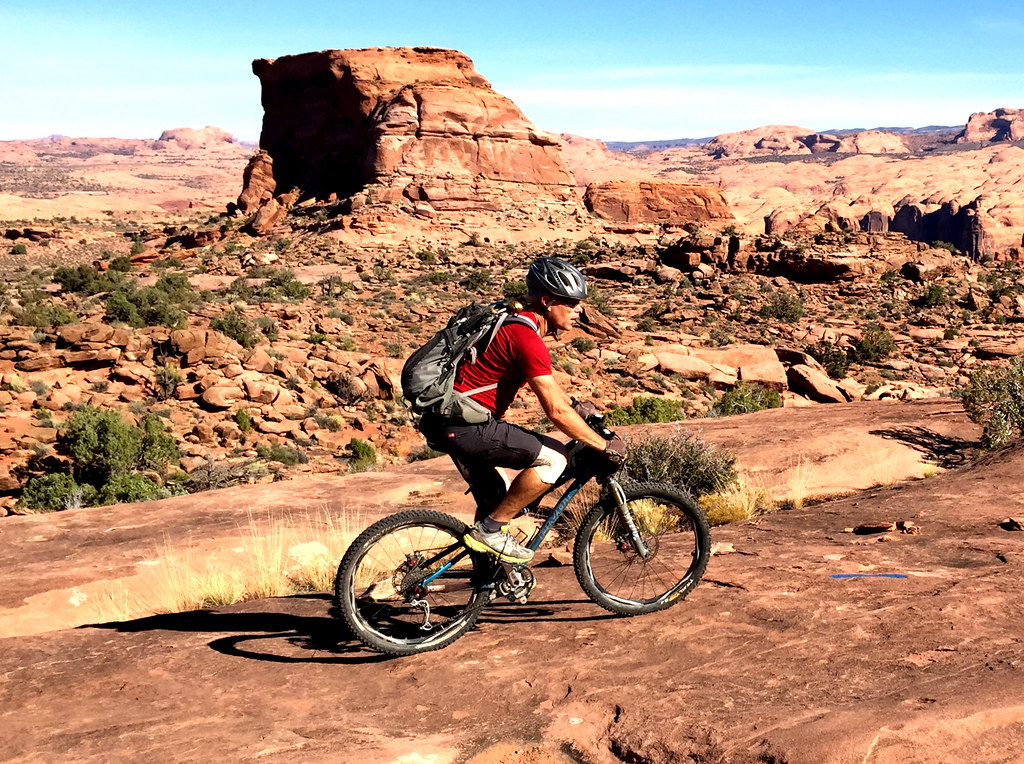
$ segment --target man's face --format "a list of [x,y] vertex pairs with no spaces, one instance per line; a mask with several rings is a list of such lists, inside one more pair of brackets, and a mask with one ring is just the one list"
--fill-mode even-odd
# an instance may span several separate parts
[[547,305],[547,315],[548,321],[552,328],[558,331],[565,331],[571,329],[582,310],[582,306],[580,301],[567,300],[559,298],[551,298],[551,300]]

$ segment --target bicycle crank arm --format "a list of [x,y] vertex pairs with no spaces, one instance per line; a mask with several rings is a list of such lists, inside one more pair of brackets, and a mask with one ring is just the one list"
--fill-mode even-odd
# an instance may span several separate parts
[[650,557],[650,549],[642,538],[637,528],[632,514],[629,510],[624,492],[618,482],[610,479],[609,484],[615,500],[618,511],[629,532],[632,545],[641,559],[646,560]]

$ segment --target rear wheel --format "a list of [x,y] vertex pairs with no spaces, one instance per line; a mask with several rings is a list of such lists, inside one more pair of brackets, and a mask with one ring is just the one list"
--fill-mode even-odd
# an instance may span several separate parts
[[462,542],[467,526],[449,515],[427,510],[413,510],[392,515],[370,526],[353,542],[340,563],[335,583],[336,601],[341,614],[354,636],[375,650],[394,655],[406,655],[438,649],[448,645],[472,627],[489,598],[489,592],[480,588],[482,572],[477,570],[478,555],[472,555]]
[[646,483],[623,486],[627,505],[640,535],[648,549],[647,559],[642,558],[634,547],[630,533],[611,495],[607,493],[584,519],[576,538],[574,550],[574,567],[579,583],[590,598],[607,610],[624,615],[644,614],[668,608],[685,597],[698,583],[706,568],[710,555],[710,530],[703,512],[690,495],[667,484]]

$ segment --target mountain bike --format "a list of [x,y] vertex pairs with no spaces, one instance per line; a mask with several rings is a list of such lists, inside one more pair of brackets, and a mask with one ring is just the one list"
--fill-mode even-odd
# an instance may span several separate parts
[[[341,561],[335,581],[336,609],[356,638],[377,651],[394,655],[409,655],[446,647],[471,629],[488,603],[500,597],[525,605],[537,581],[529,565],[502,563],[495,556],[471,551],[461,540],[470,528],[456,517],[432,510],[410,510],[391,515],[371,525],[353,541]],[[630,616],[665,610],[683,599],[699,583],[710,558],[710,531],[705,515],[689,493],[662,482],[620,483],[599,453],[576,441],[569,441],[568,466],[548,492],[523,511],[544,521],[525,545],[536,551],[583,488],[594,480],[598,490],[574,532],[573,565],[577,580],[590,600],[613,613]],[[607,439],[613,436],[600,414],[587,417],[588,424]],[[554,507],[543,516],[541,506],[544,498],[564,488]]]

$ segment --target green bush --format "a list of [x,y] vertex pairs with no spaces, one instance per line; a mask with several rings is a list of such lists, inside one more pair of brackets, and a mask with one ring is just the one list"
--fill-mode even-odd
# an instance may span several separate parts
[[77,322],[78,317],[61,305],[50,301],[32,301],[26,303],[22,309],[14,314],[13,323],[17,325],[33,327],[55,327]]
[[376,465],[377,461],[377,456],[376,451],[370,443],[356,438],[352,438],[348,446],[348,452],[352,459],[350,466],[350,472],[361,472],[366,471]]
[[837,380],[844,379],[848,374],[850,361],[845,351],[827,340],[823,340],[807,348],[807,352],[822,365],[830,377]]
[[[228,294],[251,303],[276,302],[307,299],[311,294],[312,289],[298,281],[290,269],[251,268],[247,277],[238,277],[228,288]],[[250,284],[249,280],[255,278],[265,278],[262,283]]]
[[115,410],[102,411],[91,406],[82,406],[65,424],[57,439],[56,450],[72,460],[72,474],[79,483],[87,483],[95,487],[104,485],[114,476],[127,474],[140,469],[161,470],[178,455],[176,441],[166,431],[162,420],[154,414],[145,414],[138,427],[125,423]]
[[517,302],[521,303],[525,301],[528,295],[528,289],[525,281],[521,280],[513,280],[505,283],[502,288],[502,293],[505,300],[509,302]]
[[300,450],[291,448],[276,442],[268,444],[259,444],[256,448],[257,455],[264,459],[278,462],[287,466],[293,466],[297,464],[308,462],[308,458],[305,453]]
[[681,402],[665,398],[661,398],[637,396],[633,398],[632,404],[627,407],[613,409],[606,413],[606,421],[609,426],[615,426],[667,422],[676,421],[685,418]]
[[574,349],[581,353],[585,353],[596,348],[596,343],[592,338],[580,336],[573,339],[571,343]]
[[142,437],[139,454],[135,467],[141,470],[151,470],[157,472],[162,472],[168,464],[178,459],[180,455],[176,440],[168,431],[163,419],[152,413],[146,413],[140,421],[139,428],[142,432]]
[[970,419],[984,428],[982,438],[983,445],[988,448],[997,448],[1003,446],[1016,434],[1024,433],[1024,357],[1013,358],[1008,367],[984,365],[971,372],[968,385],[957,392]]
[[259,334],[255,326],[236,308],[227,313],[210,321],[210,327],[235,341],[247,349],[255,346],[259,338]]
[[185,311],[193,305],[197,297],[183,273],[169,273],[164,275],[152,286],[138,287],[134,281],[122,282],[108,297],[106,303],[106,320],[122,322],[136,328],[147,326],[163,326],[174,329],[183,328],[185,324]]
[[28,481],[19,500],[20,506],[47,511],[57,511],[89,505],[95,500],[96,490],[93,486],[86,484],[80,486],[70,474],[58,473],[35,477]]
[[798,295],[781,290],[773,292],[761,307],[759,313],[762,318],[774,319],[788,323],[794,323],[803,317],[805,310],[803,302]]
[[250,432],[253,428],[253,421],[251,415],[244,409],[238,409],[234,415],[234,419],[239,428],[243,432]]
[[949,299],[943,287],[938,284],[930,284],[924,291],[918,299],[919,306],[923,308],[928,308],[939,307],[948,304]]
[[896,345],[892,334],[879,323],[870,323],[865,328],[860,339],[851,350],[850,356],[851,360],[859,362],[874,362],[886,359],[896,351]]
[[771,408],[781,407],[782,401],[780,393],[748,382],[740,381],[733,389],[726,392],[716,400],[711,409],[708,416],[727,416],[737,414],[748,413]]
[[15,244],[11,247],[10,254],[15,255],[27,255],[27,246],[23,243],[19,243]]
[[144,475],[138,474],[126,474],[112,477],[100,490],[98,503],[102,505],[148,501],[161,498],[162,494],[160,486]]
[[630,443],[625,464],[625,471],[628,478],[639,482],[652,481],[662,481],[685,487],[696,497],[719,492],[736,483],[738,478],[735,466],[736,456],[727,450],[705,442],[697,435],[677,428],[672,434],[664,437],[652,436]]
[[487,269],[480,268],[473,271],[463,282],[466,289],[472,291],[479,292],[483,291],[491,285],[491,278]]
[[123,280],[125,274],[121,271],[113,269],[101,272],[89,265],[81,264],[75,267],[61,266],[56,269],[53,276],[53,281],[60,284],[62,291],[76,293],[88,296],[103,292],[109,292],[116,288]]
[[131,270],[131,261],[129,257],[120,256],[111,260],[109,264],[109,269],[113,271],[128,272]]
[[155,393],[155,397],[159,400],[166,400],[173,397],[178,387],[184,380],[184,376],[179,368],[171,365],[161,365],[155,369],[154,375],[156,388]]

